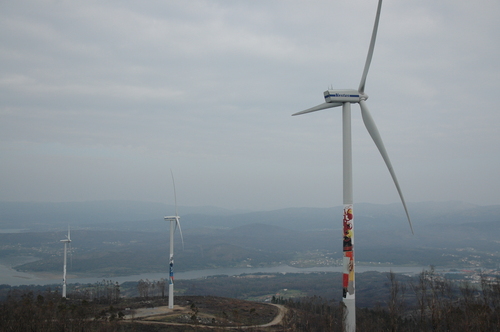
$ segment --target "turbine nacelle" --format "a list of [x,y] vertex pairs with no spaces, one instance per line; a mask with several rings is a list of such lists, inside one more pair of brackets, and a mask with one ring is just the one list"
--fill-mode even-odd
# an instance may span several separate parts
[[358,93],[359,91],[352,89],[344,89],[340,90],[328,90],[324,92],[325,103],[343,103],[347,102],[352,103],[359,103],[360,100],[367,100],[367,95]]
[[69,243],[71,242],[70,235],[70,231],[68,226],[68,235],[66,235],[66,239],[62,240],[59,241],[65,243]]

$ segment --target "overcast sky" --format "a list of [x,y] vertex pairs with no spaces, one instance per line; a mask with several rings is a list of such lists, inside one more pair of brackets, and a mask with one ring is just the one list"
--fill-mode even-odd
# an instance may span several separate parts
[[[377,5],[376,0],[279,1],[0,1],[0,201],[42,201],[135,200],[173,203],[170,168],[175,175],[179,205],[210,205],[228,208],[269,209],[288,207],[328,207],[342,205],[342,164],[341,107],[295,117],[290,115],[323,102],[323,91],[331,87],[357,89],[365,61]],[[383,5],[376,48],[366,86],[369,107],[381,133],[407,202],[459,200],[480,205],[500,204],[500,112],[497,95],[500,88],[500,4],[498,0],[467,1],[463,0],[386,0]],[[354,201],[387,204],[400,200],[384,163],[363,124],[358,105],[353,105]]]

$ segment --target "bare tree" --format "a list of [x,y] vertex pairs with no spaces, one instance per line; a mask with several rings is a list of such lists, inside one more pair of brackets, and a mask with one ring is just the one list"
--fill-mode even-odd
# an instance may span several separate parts
[[390,320],[391,330],[394,332],[399,330],[398,327],[399,327],[401,318],[404,313],[406,308],[405,299],[406,286],[398,281],[394,272],[390,271],[388,275],[390,283],[390,298],[388,302],[388,307]]

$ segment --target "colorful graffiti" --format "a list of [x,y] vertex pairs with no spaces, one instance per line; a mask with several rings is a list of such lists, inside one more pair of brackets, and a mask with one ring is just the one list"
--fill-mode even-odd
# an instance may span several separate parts
[[354,243],[353,224],[353,205],[344,205],[343,230],[343,297],[345,298],[349,295],[354,295],[354,258],[353,247]]
[[169,284],[173,284],[174,282],[173,263],[174,264],[173,256],[170,257],[169,268]]
[[348,205],[344,207],[343,228],[343,251],[352,251],[353,228],[353,214],[352,205]]

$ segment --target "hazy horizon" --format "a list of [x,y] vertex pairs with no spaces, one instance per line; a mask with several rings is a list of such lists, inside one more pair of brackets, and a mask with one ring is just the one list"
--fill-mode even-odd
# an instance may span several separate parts
[[[342,89],[357,88],[362,73],[378,1],[356,0],[344,3],[323,0],[276,2],[235,2],[198,0],[187,2],[83,2],[29,1],[0,3],[0,201],[71,201],[138,200],[174,204],[170,168],[175,176],[178,205],[250,210],[270,210],[288,207],[330,207],[342,205],[342,156],[341,114],[339,107],[293,118],[291,114],[322,103],[323,91],[331,87]],[[494,96],[500,85],[500,42],[499,1],[487,0],[478,4],[466,1],[388,0],[383,3],[377,41],[366,85],[367,103],[382,136],[407,202],[442,201],[462,201],[483,206],[500,204],[500,152],[498,148],[500,115]],[[385,205],[399,202],[397,191],[378,151],[364,127],[358,105],[352,105],[354,201]]]
[[[270,208],[266,209],[262,208],[249,209],[232,207],[228,206],[204,205],[187,205],[183,204],[178,206],[179,209],[186,208],[204,208],[211,209],[209,208],[240,212],[251,212],[268,211],[288,209],[310,209],[319,209],[342,208],[342,203],[338,203],[330,206],[316,206],[312,205],[302,206],[286,206]],[[13,203],[53,204],[89,203],[98,203],[113,202],[117,203],[122,202],[126,202],[146,204],[161,204],[173,209],[176,205],[171,202],[148,201],[128,199],[116,199],[94,200],[88,199],[90,200],[72,201],[22,201],[0,200],[0,202]],[[500,204],[478,204],[457,200],[451,200],[447,201],[426,201],[410,202],[406,201],[407,205],[415,205],[431,203],[442,204],[459,204],[477,206],[496,206]],[[400,205],[403,210],[403,207],[401,201],[394,201],[396,202],[385,203],[355,202],[353,206],[360,205],[380,205],[385,206]]]

